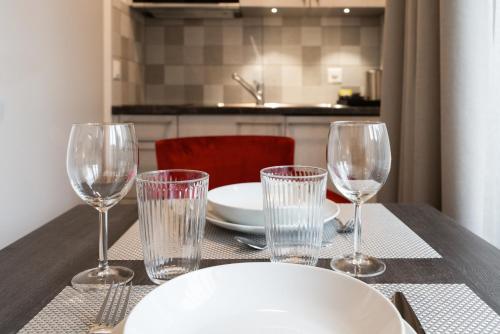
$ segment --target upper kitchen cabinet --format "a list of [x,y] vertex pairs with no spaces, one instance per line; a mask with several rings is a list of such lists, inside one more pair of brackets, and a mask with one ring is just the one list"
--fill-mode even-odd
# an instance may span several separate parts
[[386,0],[310,0],[310,7],[333,8],[331,7],[340,8],[349,8],[353,9],[360,8],[384,8]]
[[301,8],[310,6],[310,0],[271,0],[267,1],[257,0],[240,0],[241,7],[263,7],[267,8],[276,7]]
[[259,7],[270,8],[274,7],[279,8],[344,8],[384,8],[386,0],[264,0],[240,0],[240,4],[242,8],[249,7]]

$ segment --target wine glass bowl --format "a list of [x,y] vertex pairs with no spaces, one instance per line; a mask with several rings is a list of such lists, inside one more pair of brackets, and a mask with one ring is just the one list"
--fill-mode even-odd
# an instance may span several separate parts
[[67,172],[72,187],[80,198],[99,212],[100,235],[99,240],[99,264],[97,268],[90,269],[76,275],[72,281],[72,286],[80,290],[92,290],[104,288],[110,283],[123,284],[131,280],[134,274],[132,270],[124,267],[109,266],[107,258],[107,243],[108,225],[107,216],[108,210],[119,202],[128,192],[132,186],[137,173],[138,147],[133,124],[126,124],[112,123],[108,124],[95,123],[73,124],[68,145],[66,162]]
[[352,254],[346,255],[332,259],[331,265],[333,269],[358,277],[368,277],[382,274],[385,270],[385,264],[377,259],[360,253],[361,235],[361,224],[360,209],[361,205],[375,195],[384,184],[389,174],[391,163],[391,156],[389,140],[385,124],[380,122],[357,122],[343,121],[341,122],[333,122],[330,127],[328,146],[328,171],[335,186],[345,197],[355,204],[354,250]]
[[74,191],[78,194],[81,199],[94,208],[105,208],[109,209],[119,202],[128,192],[133,183],[129,177],[113,177],[111,178],[87,179],[80,183],[71,181]]

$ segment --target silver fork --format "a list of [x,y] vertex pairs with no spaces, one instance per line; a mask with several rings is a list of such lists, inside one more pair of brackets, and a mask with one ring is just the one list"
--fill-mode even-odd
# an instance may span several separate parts
[[130,283],[125,285],[111,284],[108,290],[94,323],[89,330],[89,334],[111,334],[115,325],[124,318],[127,309],[131,291],[132,283]]

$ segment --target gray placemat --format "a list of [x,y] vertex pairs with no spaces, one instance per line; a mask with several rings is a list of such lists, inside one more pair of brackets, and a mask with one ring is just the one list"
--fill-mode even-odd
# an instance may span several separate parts
[[[397,290],[404,292],[428,334],[460,333],[479,334],[500,333],[500,317],[471,290],[465,284],[374,284],[373,286],[389,298]],[[104,297],[104,292],[98,293],[79,293],[71,287],[67,287],[58,295],[27,324],[20,332],[29,334],[56,333],[66,334],[73,333],[86,333],[96,314]],[[156,286],[134,286],[129,306],[129,312],[142,298]]]
[[[362,252],[380,258],[440,258],[441,256],[430,246],[393,214],[381,204],[365,204],[362,210],[363,221]],[[234,240],[235,235],[242,234],[214,226],[207,222],[204,241],[202,247],[202,259],[268,259],[270,255],[268,250],[256,251],[243,247]],[[110,248],[108,256],[110,260],[143,260],[138,223],[136,223]],[[322,248],[320,252],[320,258],[330,258],[352,252],[352,234],[336,234],[332,224],[325,224],[325,238],[332,241],[331,245]],[[349,204],[340,204],[340,211],[339,218],[345,222],[353,216],[353,206]],[[256,238],[264,238],[257,236],[249,236]]]

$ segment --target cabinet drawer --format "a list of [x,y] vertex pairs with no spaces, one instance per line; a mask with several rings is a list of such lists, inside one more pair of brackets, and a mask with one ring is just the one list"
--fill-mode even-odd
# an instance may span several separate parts
[[136,133],[139,143],[153,142],[160,139],[171,138],[177,137],[177,116],[157,116],[153,115],[135,116],[122,115],[120,118],[120,122],[130,122],[134,123]]
[[285,129],[285,118],[282,116],[271,116],[251,115],[247,116],[217,115],[199,115],[193,116],[183,115],[179,117],[179,137],[202,136],[229,135],[284,135]]

